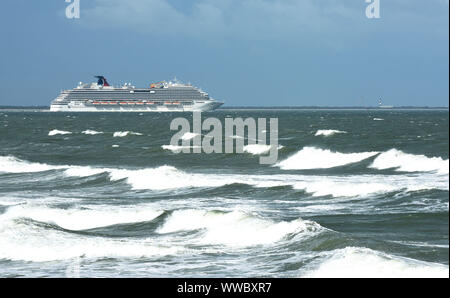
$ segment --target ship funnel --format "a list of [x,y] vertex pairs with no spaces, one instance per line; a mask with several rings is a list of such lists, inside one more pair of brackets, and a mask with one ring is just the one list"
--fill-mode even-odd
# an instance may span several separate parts
[[107,81],[105,77],[103,76],[94,76],[99,79],[98,80],[97,84],[99,85],[106,86],[110,86]]

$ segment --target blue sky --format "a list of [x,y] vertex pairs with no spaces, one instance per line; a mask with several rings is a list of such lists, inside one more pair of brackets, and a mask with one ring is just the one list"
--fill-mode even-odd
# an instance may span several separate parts
[[66,19],[65,11],[68,4],[63,0],[29,1],[19,0],[3,0],[0,12],[0,31],[2,38],[0,45],[0,105],[48,105],[58,94],[60,90],[72,88],[80,81],[86,82],[93,81],[93,75],[103,74],[112,85],[130,82],[139,87],[143,87],[154,81],[169,80],[175,77],[203,88],[214,98],[225,101],[227,106],[353,106],[362,105],[375,106],[380,96],[389,105],[448,106],[449,92],[449,0],[380,0],[381,19],[368,19],[365,14],[367,3],[363,0],[107,0],[80,0],[80,19]]

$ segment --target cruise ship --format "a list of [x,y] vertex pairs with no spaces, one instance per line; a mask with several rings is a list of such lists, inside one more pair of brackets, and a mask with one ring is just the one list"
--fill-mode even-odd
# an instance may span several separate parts
[[99,81],[88,84],[79,83],[74,89],[62,91],[57,98],[53,100],[50,107],[50,111],[71,112],[173,112],[196,111],[210,111],[216,109],[224,103],[210,98],[208,94],[200,89],[189,84],[185,84],[181,83],[176,80],[168,82],[164,81],[150,84],[149,88],[137,88],[130,83],[126,83],[120,87],[110,86],[104,76],[95,76]]

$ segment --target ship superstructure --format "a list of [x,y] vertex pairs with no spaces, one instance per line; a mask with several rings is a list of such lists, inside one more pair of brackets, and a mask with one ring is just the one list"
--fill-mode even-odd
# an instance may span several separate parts
[[224,103],[211,99],[208,94],[202,90],[189,84],[185,84],[181,83],[176,80],[168,82],[164,81],[150,84],[149,88],[137,88],[130,83],[126,83],[119,87],[110,86],[104,76],[95,76],[98,80],[96,83],[84,84],[80,82],[76,88],[62,91],[56,99],[51,102],[50,111],[74,112],[157,112],[210,111],[216,109]]

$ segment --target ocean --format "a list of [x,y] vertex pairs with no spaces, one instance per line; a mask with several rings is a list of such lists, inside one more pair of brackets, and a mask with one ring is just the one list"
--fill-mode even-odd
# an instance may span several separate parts
[[189,113],[52,113],[44,111],[0,111],[0,277],[449,277],[449,110],[342,110],[306,110],[225,109],[201,114],[202,117],[233,118],[278,118],[278,161],[271,165],[258,163],[265,151],[257,146],[247,147],[244,153],[175,153],[170,141],[175,132],[170,130],[170,122],[177,117],[193,118]]

